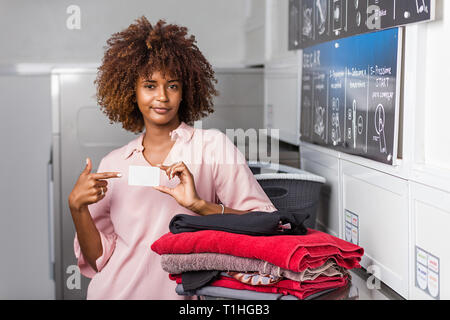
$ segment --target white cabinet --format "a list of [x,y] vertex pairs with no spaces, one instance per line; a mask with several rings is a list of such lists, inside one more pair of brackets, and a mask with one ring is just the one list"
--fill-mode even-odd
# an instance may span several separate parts
[[264,108],[264,126],[267,128],[278,129],[280,140],[295,145],[299,145],[300,117],[298,98],[298,68],[295,66],[273,67],[266,66],[264,76],[265,107]]
[[245,44],[244,65],[259,65],[264,64],[265,54],[265,29],[266,7],[264,1],[260,0],[245,0],[245,21],[244,30]]
[[200,120],[203,129],[215,128],[225,133],[227,129],[240,128],[245,131],[249,129],[263,129],[263,123],[264,72],[262,68],[215,68],[215,75],[218,81],[216,88],[219,92],[219,96],[214,98],[214,111],[215,112]]
[[378,278],[404,297],[408,297],[408,236],[409,232],[408,215],[408,181],[382,172],[343,160],[341,160],[342,196],[342,215],[343,227],[342,234],[344,239],[359,245],[364,248],[365,252],[361,264],[366,269],[372,270]]
[[450,193],[433,188],[417,183],[410,183],[411,196],[410,201],[412,226],[411,227],[410,268],[410,299],[437,299],[446,300],[450,299],[450,271],[449,267],[450,261],[450,251],[449,249],[450,237],[449,229],[450,225]]
[[264,124],[266,128],[279,129],[279,140],[295,145],[299,145],[300,128],[299,93],[299,74],[300,70],[299,59],[299,51],[288,51],[288,32],[289,0],[266,0],[266,21],[265,44],[265,91]]
[[265,36],[265,60],[266,64],[297,64],[297,51],[288,51],[288,42],[289,0],[266,0],[266,31]]
[[296,51],[288,51],[288,34],[289,0],[245,0],[244,4],[245,16],[244,33],[245,31],[245,47],[244,64],[249,65],[255,65],[264,64],[269,65],[288,64],[296,64],[297,56]]
[[321,193],[321,201],[318,213],[318,228],[346,240],[360,245],[366,251],[360,264],[366,269],[403,297],[409,299],[450,299],[450,254],[448,248],[450,241],[449,229],[450,225],[450,192],[414,181],[415,175],[404,175],[403,171],[387,170],[383,171],[381,166],[366,160],[360,161],[355,157],[350,158],[344,154],[318,146],[302,143],[300,152],[301,160],[301,168],[326,178],[327,182]]

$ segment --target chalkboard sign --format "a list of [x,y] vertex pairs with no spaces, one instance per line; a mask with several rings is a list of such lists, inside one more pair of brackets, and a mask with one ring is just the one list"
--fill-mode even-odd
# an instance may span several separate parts
[[382,31],[360,35],[316,45],[303,50],[303,58],[301,92],[301,140],[329,147],[342,152],[358,155],[392,165],[397,156],[398,118],[401,57],[402,29],[394,28]]
[[289,0],[289,50],[294,50],[329,41],[335,40],[354,35],[372,32],[408,24],[435,20],[435,0]]

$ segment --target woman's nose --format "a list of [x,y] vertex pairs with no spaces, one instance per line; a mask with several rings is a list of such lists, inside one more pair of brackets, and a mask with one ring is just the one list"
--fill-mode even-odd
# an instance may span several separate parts
[[158,100],[161,101],[168,101],[168,97],[165,89],[164,87],[159,89],[159,95]]

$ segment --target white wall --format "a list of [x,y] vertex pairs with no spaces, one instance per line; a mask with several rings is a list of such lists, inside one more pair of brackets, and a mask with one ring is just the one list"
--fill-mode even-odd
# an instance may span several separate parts
[[[153,23],[164,17],[168,23],[175,23],[188,27],[190,33],[195,35],[200,49],[214,66],[222,67],[242,63],[245,55],[244,31],[245,17],[245,3],[241,0],[130,0],[126,1],[114,0],[68,0],[13,0],[0,0],[0,42],[2,46],[0,53],[0,64],[6,64],[22,62],[70,63],[87,62],[99,62],[103,55],[103,47],[111,34],[127,27],[137,18],[144,15]],[[66,21],[70,15],[65,11],[72,4],[79,5],[81,13],[81,30],[71,30],[66,27]]]
[[420,82],[424,84],[423,91],[423,109],[425,113],[424,133],[425,141],[424,159],[425,163],[434,166],[445,169],[450,170],[450,132],[448,125],[450,118],[450,104],[449,93],[450,87],[448,77],[450,73],[450,43],[449,39],[450,35],[450,2],[442,1],[437,1],[438,5],[438,20],[432,23],[421,25],[420,27],[423,31],[424,38],[420,49],[423,50],[422,73],[418,75],[424,79]]

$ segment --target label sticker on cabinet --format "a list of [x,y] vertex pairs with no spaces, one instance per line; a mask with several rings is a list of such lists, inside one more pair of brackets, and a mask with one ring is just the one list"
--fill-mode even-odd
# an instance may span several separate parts
[[344,216],[345,226],[345,240],[349,242],[351,242],[357,245],[359,245],[359,219],[358,215],[346,209],[345,210]]
[[434,298],[440,300],[440,282],[439,284],[440,273],[439,269],[440,267],[440,263],[439,258],[417,246],[415,248],[416,276],[415,279],[415,286],[429,295]]
[[345,213],[345,221],[351,223],[352,221],[352,213],[350,211],[346,210]]
[[352,240],[352,230],[350,226],[350,229],[347,225],[345,228],[345,240],[349,242],[353,241]]

